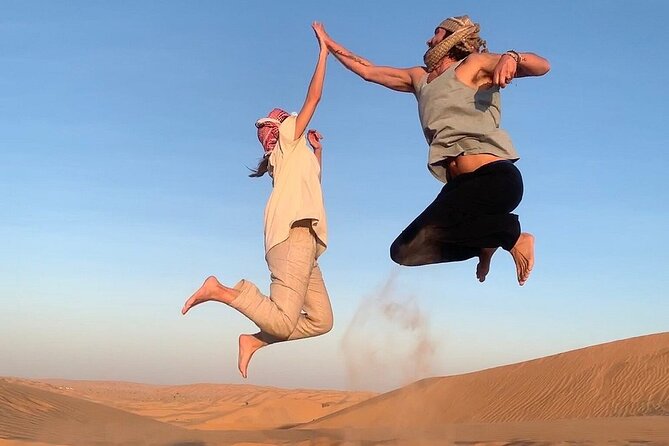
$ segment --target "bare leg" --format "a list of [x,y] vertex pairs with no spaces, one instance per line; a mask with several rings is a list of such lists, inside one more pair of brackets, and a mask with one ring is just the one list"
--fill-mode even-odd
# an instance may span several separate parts
[[239,295],[239,291],[222,285],[214,276],[209,276],[204,282],[202,286],[187,300],[182,309],[182,314],[186,314],[191,308],[204,302],[213,301],[229,304]]
[[489,271],[491,259],[497,248],[481,248],[479,256],[479,262],[476,268],[476,277],[480,282],[484,282]]
[[248,334],[243,334],[239,336],[238,368],[241,374],[244,378],[247,378],[247,371],[250,360],[254,353],[259,349],[269,344],[261,339],[261,332],[254,335]]
[[518,282],[522,286],[528,279],[534,264],[534,236],[529,233],[521,233],[520,237],[510,252],[512,256],[516,266]]

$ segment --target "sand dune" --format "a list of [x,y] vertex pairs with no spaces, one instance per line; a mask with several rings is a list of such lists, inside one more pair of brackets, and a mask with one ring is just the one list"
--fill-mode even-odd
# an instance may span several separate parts
[[[50,380],[43,382],[15,379],[0,379],[0,446],[113,445],[213,446],[218,445],[431,445],[505,445],[600,444],[615,445],[642,444],[649,446],[669,445],[669,332],[595,346],[512,365],[457,376],[427,379],[389,393],[370,398],[371,394],[202,384],[185,386],[156,386],[128,383]],[[319,413],[327,414],[318,420],[288,429],[276,428],[310,419]]]
[[195,436],[187,430],[183,429],[103,405],[18,384],[0,380],[0,439],[33,441],[54,444],[85,444],[98,443],[129,444],[145,439],[152,439],[156,441],[189,441]]
[[283,431],[230,431],[226,432],[197,430],[189,430],[79,398],[60,394],[0,379],[0,446],[34,446],[57,445],[87,446],[92,445],[191,446],[222,446],[244,444],[298,444],[313,437],[311,432]]
[[308,422],[366,400],[377,394],[370,392],[351,392],[328,390],[284,389],[247,385],[198,384],[177,386],[163,386],[120,382],[57,380],[13,380],[18,383],[66,395],[78,397],[186,428],[208,430],[235,429],[271,429]]
[[599,345],[525,362],[452,377],[426,379],[392,392],[387,393],[307,425],[322,428],[351,426],[362,427],[389,427],[428,428],[446,423],[495,423],[538,420],[581,419],[600,417],[669,416],[669,332]]

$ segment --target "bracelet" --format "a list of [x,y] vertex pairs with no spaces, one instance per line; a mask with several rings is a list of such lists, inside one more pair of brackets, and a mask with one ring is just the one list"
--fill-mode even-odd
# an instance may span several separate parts
[[508,55],[514,59],[517,65],[518,66],[519,66],[522,60],[522,58],[520,54],[517,51],[513,50],[509,50],[504,53],[506,55]]

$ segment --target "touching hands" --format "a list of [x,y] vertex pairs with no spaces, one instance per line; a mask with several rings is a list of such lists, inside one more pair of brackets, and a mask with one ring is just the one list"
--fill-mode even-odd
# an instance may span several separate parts
[[312,24],[313,29],[319,42],[319,47],[320,45],[321,52],[328,52],[327,40],[328,36],[324,29],[324,27],[322,23],[314,21]]
[[517,73],[518,66],[516,60],[508,54],[503,54],[500,58],[493,72],[493,84],[503,88],[510,84],[515,77]]
[[323,139],[322,133],[321,135],[317,130],[313,129],[309,129],[307,135],[307,139],[309,143],[314,151],[317,151],[322,149],[322,145],[319,141]]

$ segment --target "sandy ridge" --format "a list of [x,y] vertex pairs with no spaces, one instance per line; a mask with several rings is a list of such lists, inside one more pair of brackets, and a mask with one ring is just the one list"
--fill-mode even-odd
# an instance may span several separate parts
[[352,392],[333,390],[286,389],[248,385],[206,384],[174,385],[155,385],[108,381],[86,381],[51,379],[37,381],[14,378],[12,382],[60,394],[77,397],[186,428],[206,430],[237,429],[271,429],[308,422],[368,399],[377,394],[370,392]]
[[662,333],[594,346],[521,363],[456,376],[426,379],[400,389],[376,397],[307,425],[320,428],[336,426],[394,427],[398,426],[427,428],[442,423],[495,423],[539,420],[580,419],[600,417],[669,416],[669,333]]
[[[395,391],[371,398],[292,429],[277,429],[293,419],[303,419],[318,410],[332,410],[326,403],[353,404],[354,399],[371,396],[334,391],[295,390],[203,384],[184,386],[156,386],[128,383],[52,380],[48,382],[0,378],[0,446],[91,445],[225,446],[230,445],[411,445],[571,445],[606,444],[610,446],[636,444],[651,446],[669,445],[669,333],[661,333],[586,348],[525,362],[457,376],[426,379]],[[132,408],[133,413],[118,408]]]

